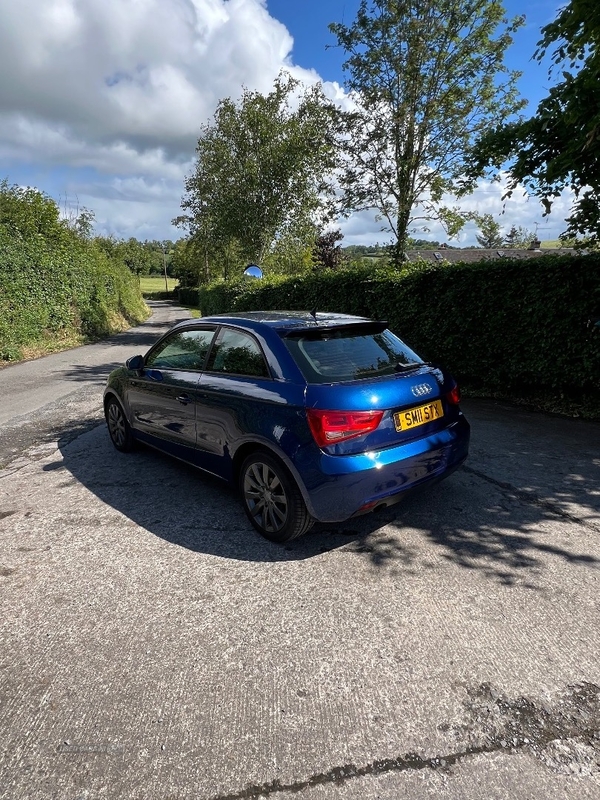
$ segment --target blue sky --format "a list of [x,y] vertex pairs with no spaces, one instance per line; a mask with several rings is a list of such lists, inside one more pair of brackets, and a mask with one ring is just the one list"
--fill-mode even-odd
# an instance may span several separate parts
[[[294,37],[293,61],[301,67],[316,69],[324,80],[343,81],[343,54],[335,45],[335,39],[328,29],[329,23],[336,22],[351,23],[359,6],[359,0],[278,0],[266,0],[269,13],[285,24]],[[532,107],[544,96],[548,83],[546,66],[539,66],[532,58],[542,27],[555,18],[557,9],[564,4],[550,0],[505,0],[504,6],[509,19],[524,14],[526,18],[526,24],[518,32],[508,54],[507,61],[509,68],[524,72],[520,85],[521,94],[530,100]]]
[[[96,232],[124,237],[175,238],[182,234],[169,223],[179,212],[184,176],[190,172],[200,125],[209,120],[220,97],[238,97],[243,87],[266,92],[282,67],[309,83],[321,78],[331,95],[343,81],[343,57],[327,27],[330,22],[353,21],[359,0],[85,0],[0,0],[0,177],[21,185],[34,185],[57,199],[67,215],[84,206],[96,212]],[[508,65],[523,72],[519,90],[530,102],[530,114],[548,89],[547,68],[531,60],[542,26],[553,19],[560,4],[551,0],[507,0],[507,15],[526,14],[526,20],[507,56]],[[536,202],[519,196],[507,206],[499,221],[508,228],[513,223],[539,229],[540,238],[555,238],[562,229],[569,199],[560,200],[550,218],[544,219]],[[362,214],[341,223],[346,244],[388,240],[371,214]],[[500,188],[483,182],[470,199],[468,209],[501,215]],[[457,243],[473,245],[475,231],[471,225]],[[431,237],[445,239],[443,232],[432,227]]]

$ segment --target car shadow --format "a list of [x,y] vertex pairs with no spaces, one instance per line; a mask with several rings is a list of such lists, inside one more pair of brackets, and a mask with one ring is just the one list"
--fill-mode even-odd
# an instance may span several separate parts
[[282,546],[263,540],[251,527],[234,490],[222,482],[145,446],[126,456],[114,450],[103,424],[73,439],[67,432],[61,437],[56,460],[46,464],[43,469],[64,471],[66,486],[78,481],[106,504],[148,532],[179,547],[227,559],[264,562],[282,562],[309,559],[339,549],[367,560],[374,570],[387,570],[399,574],[437,568],[445,563],[482,572],[487,578],[506,586],[518,585],[537,590],[548,561],[555,559],[580,567],[598,567],[600,560],[595,554],[582,551],[579,538],[568,548],[548,523],[588,525],[592,543],[598,541],[599,527],[561,515],[560,508],[535,502],[535,498],[523,497],[506,487],[488,482],[471,469],[462,469],[440,484],[413,495],[383,512],[354,518],[340,525],[318,524],[305,536]]

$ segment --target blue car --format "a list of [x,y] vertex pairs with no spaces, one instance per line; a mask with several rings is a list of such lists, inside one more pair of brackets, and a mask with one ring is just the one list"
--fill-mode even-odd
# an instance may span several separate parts
[[440,368],[424,362],[380,321],[342,314],[270,311],[212,316],[180,323],[158,340],[145,356],[136,355],[110,374],[104,396],[105,414],[112,443],[120,451],[130,451],[139,440],[238,486],[246,513],[255,530],[272,541],[285,542],[304,534],[315,521],[337,522],[391,505],[414,488],[443,479],[467,458],[470,428],[459,407],[460,395],[455,380]]

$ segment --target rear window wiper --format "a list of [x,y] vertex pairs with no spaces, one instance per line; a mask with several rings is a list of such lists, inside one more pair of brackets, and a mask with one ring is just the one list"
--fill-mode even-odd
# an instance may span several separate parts
[[394,366],[394,372],[403,372],[412,371],[418,369],[422,367],[427,366],[427,362],[413,362],[407,363],[397,362]]

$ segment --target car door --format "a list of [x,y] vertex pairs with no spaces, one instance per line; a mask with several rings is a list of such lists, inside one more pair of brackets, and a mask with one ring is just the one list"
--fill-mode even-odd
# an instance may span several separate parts
[[216,329],[208,327],[178,330],[171,333],[159,342],[146,356],[143,369],[130,380],[128,396],[131,424],[141,438],[174,454],[192,460],[196,442],[196,409],[198,398],[198,384],[202,369]]
[[256,339],[250,333],[222,326],[212,347],[209,358],[199,384],[199,397],[197,417],[197,444],[199,455],[207,469],[223,477],[230,478],[231,462],[230,453],[239,439],[256,434],[272,423],[275,405],[285,405],[286,401],[276,381],[272,379],[264,356]]

